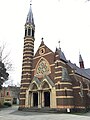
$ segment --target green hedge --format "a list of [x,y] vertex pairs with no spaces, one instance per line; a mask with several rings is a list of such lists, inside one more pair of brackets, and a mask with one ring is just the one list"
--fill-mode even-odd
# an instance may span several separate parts
[[11,103],[7,102],[4,102],[4,105],[10,107],[12,106]]

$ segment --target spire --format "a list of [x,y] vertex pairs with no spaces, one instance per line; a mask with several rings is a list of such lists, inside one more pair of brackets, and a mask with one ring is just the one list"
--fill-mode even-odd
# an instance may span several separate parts
[[66,58],[64,54],[64,52],[62,52],[60,45],[60,41],[58,41],[59,47],[60,48],[56,48],[55,54],[58,54],[59,55],[59,59],[65,61],[63,62],[67,62]]
[[83,61],[81,54],[79,54],[79,63]]
[[30,7],[27,17],[25,27],[25,37],[29,36],[30,37],[34,38],[35,28],[34,20],[33,15],[32,9],[31,6],[32,5],[30,0]]
[[79,60],[80,68],[84,68],[84,62],[80,53],[79,54]]
[[58,41],[59,47],[59,49],[61,49],[60,46],[60,41]]
[[33,16],[32,7],[31,8],[32,5],[30,0],[30,8],[27,16],[26,23],[26,24],[30,24],[34,25],[34,20]]

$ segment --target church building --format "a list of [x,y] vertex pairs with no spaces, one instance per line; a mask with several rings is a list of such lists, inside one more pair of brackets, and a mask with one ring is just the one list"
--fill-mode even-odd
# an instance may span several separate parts
[[27,17],[25,25],[25,29],[24,44],[23,51],[22,70],[21,84],[20,91],[20,99],[19,110],[41,109],[41,110],[47,108],[45,109],[51,110],[52,109],[58,111],[64,111],[69,112],[81,110],[85,110],[90,108],[90,68],[86,69],[84,67],[84,62],[80,53],[79,57],[79,61],[80,67],[79,67],[75,64],[74,64],[70,61],[67,60],[65,56],[60,47],[55,50],[54,52],[44,44],[43,37],[40,46],[39,46],[37,51],[34,55],[34,51],[35,31],[35,27],[33,14],[31,4],[30,7]]

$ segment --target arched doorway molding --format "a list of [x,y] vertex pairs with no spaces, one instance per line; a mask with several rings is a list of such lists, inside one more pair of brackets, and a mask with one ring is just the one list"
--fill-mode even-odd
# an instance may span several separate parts
[[[27,91],[28,99],[27,97],[28,101],[27,99],[28,103],[28,106],[33,107],[36,105],[38,106],[36,107],[40,108],[48,106],[52,108],[52,107],[55,108],[56,103],[55,96],[56,98],[55,85],[53,82],[48,76],[43,76],[45,77],[41,80],[40,80],[35,76],[31,82],[28,90]],[[33,99],[38,99],[38,104],[39,105],[37,105],[37,101],[36,103]],[[49,99],[49,103],[46,98],[48,95]],[[38,92],[38,96],[37,98],[37,94]],[[36,97],[33,97],[34,96]]]
[[51,89],[56,86],[54,84],[53,82],[49,77],[45,75],[43,79],[42,80],[40,85],[43,90],[43,84],[46,82],[48,85],[50,90]]
[[33,84],[36,84],[38,90],[40,87],[40,83],[41,83],[38,78],[34,76],[34,77],[31,82],[29,87],[29,91],[31,91],[33,87]]

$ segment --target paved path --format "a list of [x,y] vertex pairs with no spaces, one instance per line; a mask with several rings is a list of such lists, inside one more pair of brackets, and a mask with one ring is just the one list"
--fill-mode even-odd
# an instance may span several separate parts
[[[12,106],[14,107],[6,108],[2,109],[0,112],[0,120],[90,120],[90,116],[83,116],[78,115],[66,114],[57,114],[43,113],[29,112],[25,112],[17,111],[18,107],[16,106]],[[87,114],[89,115],[89,113]]]

